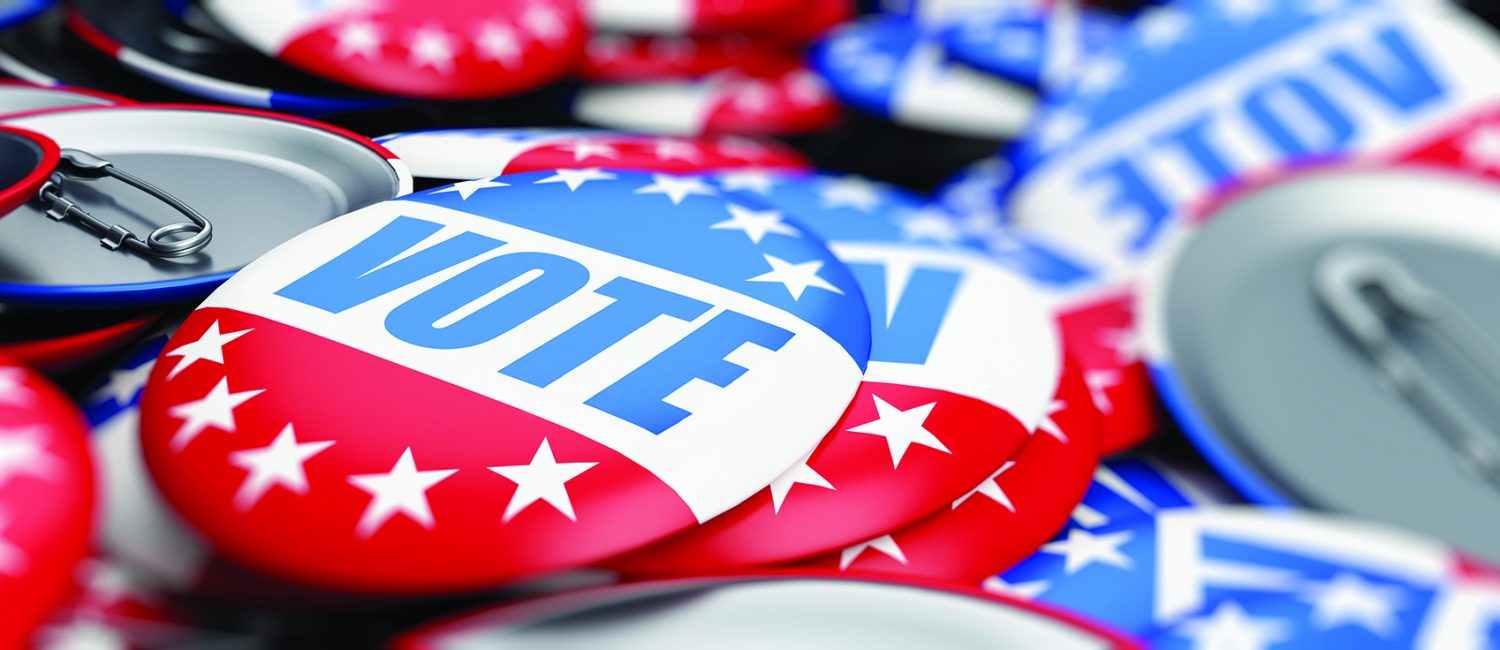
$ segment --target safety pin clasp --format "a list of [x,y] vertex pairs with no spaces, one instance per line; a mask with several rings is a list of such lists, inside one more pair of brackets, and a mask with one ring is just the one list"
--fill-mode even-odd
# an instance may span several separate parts
[[[198,212],[174,196],[146,181],[117,168],[109,161],[84,151],[64,148],[61,153],[58,169],[38,192],[37,198],[49,218],[58,221],[71,221],[99,237],[101,245],[112,251],[122,248],[146,257],[173,258],[194,254],[207,246],[212,237],[212,224]],[[97,181],[113,178],[164,203],[186,217],[188,221],[168,224],[155,229],[143,239],[121,225],[104,223],[78,204],[65,196],[65,186],[71,181]]]

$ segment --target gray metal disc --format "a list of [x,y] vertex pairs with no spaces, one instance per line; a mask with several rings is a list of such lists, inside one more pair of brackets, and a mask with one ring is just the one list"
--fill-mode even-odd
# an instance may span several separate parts
[[[4,122],[43,133],[65,147],[90,152],[178,197],[213,222],[213,241],[200,252],[174,259],[149,259],[122,249],[111,251],[100,245],[99,237],[72,223],[56,222],[46,216],[39,202],[32,202],[0,220],[0,301],[41,303],[138,304],[203,296],[231,273],[294,235],[338,216],[393,197],[405,189],[392,164],[369,143],[303,123],[234,111],[169,107],[129,106],[45,113]],[[151,197],[114,180],[69,181],[65,185],[66,195],[106,223],[122,225],[142,237],[157,226],[183,221],[183,216]]]
[[[1492,336],[1500,331],[1500,304],[1495,287],[1500,278],[1500,186],[1435,170],[1367,169],[1317,172],[1249,194],[1216,213],[1180,251],[1158,302],[1170,369],[1156,374],[1187,399],[1173,406],[1191,436],[1224,446],[1242,466],[1227,471],[1257,478],[1298,504],[1359,515],[1434,535],[1496,562],[1500,559],[1500,489],[1475,470],[1429,418],[1390,381],[1319,300],[1312,283],[1316,267],[1330,251],[1358,247],[1397,262]],[[1433,326],[1395,326],[1395,342],[1422,363],[1436,388],[1487,427],[1490,437],[1500,430],[1500,388],[1472,361],[1483,355],[1457,348]]]
[[56,108],[80,106],[103,106],[112,105],[117,102],[103,96],[67,90],[18,84],[0,83],[0,114],[9,114]]

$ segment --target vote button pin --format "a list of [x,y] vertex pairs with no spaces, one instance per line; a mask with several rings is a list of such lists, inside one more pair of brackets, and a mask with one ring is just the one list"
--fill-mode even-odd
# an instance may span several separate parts
[[303,584],[370,593],[432,593],[488,587],[522,576],[588,563],[639,547],[719,514],[754,494],[812,450],[853,398],[869,356],[868,309],[850,272],[813,236],[750,238],[721,227],[741,208],[702,178],[580,168],[470,180],[371,206],[315,228],[270,252],[223,285],[179,329],[151,374],[142,402],[142,446],[149,468],[167,500],[223,554],[255,569]]

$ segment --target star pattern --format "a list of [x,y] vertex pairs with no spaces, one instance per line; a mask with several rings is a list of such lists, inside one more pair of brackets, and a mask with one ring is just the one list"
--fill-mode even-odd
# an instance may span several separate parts
[[837,490],[828,480],[808,465],[812,451],[790,469],[778,476],[769,486],[773,504],[773,512],[778,513],[785,499],[794,484],[803,484],[833,490]]
[[1404,599],[1401,591],[1398,587],[1387,585],[1375,585],[1352,573],[1341,572],[1326,582],[1307,586],[1299,598],[1313,606],[1312,621],[1319,629],[1329,629],[1345,625],[1362,627],[1378,637],[1388,638],[1395,632],[1398,624],[1397,613]]
[[10,482],[23,475],[44,481],[52,481],[62,469],[61,459],[46,449],[50,436],[43,426],[30,426],[22,428],[0,428],[0,488],[6,487]]
[[652,174],[652,183],[635,190],[634,194],[658,194],[666,196],[675,205],[680,205],[688,196],[713,196],[718,193],[700,178],[687,176],[677,176],[666,174]]
[[738,230],[744,232],[753,244],[759,244],[766,235],[772,233],[795,237],[800,235],[799,231],[791,225],[785,223],[783,213],[777,210],[756,211],[741,205],[730,203],[726,207],[732,218],[711,224],[710,229],[725,230]]
[[1062,431],[1055,419],[1057,414],[1065,409],[1069,406],[1065,400],[1053,399],[1049,405],[1046,416],[1038,425],[1036,430],[1033,434],[1037,432],[1046,433],[1063,444],[1067,444],[1069,440],[1068,436]]
[[29,566],[30,558],[22,549],[7,538],[6,532],[12,521],[9,513],[0,510],[0,575],[6,575],[19,578]]
[[522,60],[522,47],[519,36],[511,26],[497,21],[487,21],[481,25],[479,35],[475,41],[475,46],[481,60],[493,61],[508,69],[515,68]]
[[926,207],[910,211],[897,222],[907,241],[931,241],[946,245],[956,243],[962,238],[962,234],[953,219],[943,210],[933,207]]
[[1150,50],[1161,51],[1173,47],[1184,38],[1190,26],[1190,20],[1182,11],[1170,8],[1157,8],[1144,13],[1137,22],[1139,36],[1143,45]]
[[1120,371],[1112,369],[1100,369],[1085,371],[1085,382],[1090,390],[1092,401],[1105,415],[1114,413],[1113,404],[1107,393],[1108,390],[1121,384],[1123,376]]
[[988,477],[975,488],[957,499],[952,504],[952,509],[955,509],[975,495],[983,495],[1002,506],[1012,513],[1016,512],[1016,508],[998,483],[998,478],[1015,465],[1015,461],[1006,461],[999,469]]
[[878,419],[847,429],[852,432],[876,435],[885,438],[892,458],[893,468],[897,468],[910,446],[914,444],[925,446],[947,454],[953,453],[934,435],[923,426],[937,403],[932,402],[904,410],[895,407],[878,396],[872,395],[877,412]]
[[1261,18],[1272,8],[1268,0],[1218,0],[1218,6],[1220,10],[1230,21],[1241,25],[1251,23]]
[[20,368],[10,367],[0,367],[0,403],[5,403],[17,406],[29,406],[34,398],[35,393],[24,381],[27,373]]
[[902,564],[907,564],[907,559],[903,551],[891,535],[884,535],[873,539],[853,545],[842,550],[840,556],[840,570],[845,570],[867,549],[872,549],[889,557],[896,560]]
[[770,195],[776,182],[773,176],[767,172],[755,170],[749,170],[724,173],[718,176],[718,182],[724,191],[747,191],[766,196]]
[[153,360],[132,368],[124,368],[112,370],[104,385],[91,394],[90,401],[97,402],[109,401],[120,406],[127,406],[133,404],[143,388],[155,364]]
[[230,391],[227,377],[219,381],[203,398],[171,407],[168,411],[170,415],[183,421],[170,442],[171,450],[180,452],[202,432],[211,427],[230,433],[237,431],[233,411],[250,399],[264,392],[263,389],[235,392]]
[[309,486],[304,468],[305,462],[334,445],[334,441],[298,443],[292,424],[288,424],[267,447],[237,451],[230,454],[229,459],[230,463],[249,472],[232,500],[236,509],[242,512],[252,509],[268,491],[279,485],[297,495],[306,495]]
[[491,466],[489,470],[514,482],[517,486],[503,514],[502,521],[507,523],[535,502],[544,501],[572,521],[578,520],[565,484],[598,464],[594,462],[557,462],[547,439],[543,438],[531,461],[527,465]]
[[619,154],[618,149],[608,144],[584,139],[580,139],[558,147],[562,150],[572,153],[574,162],[581,162],[594,157],[598,157],[610,159],[617,159]]
[[496,181],[497,176],[484,179],[477,179],[455,183],[450,186],[435,190],[432,194],[458,193],[461,200],[466,201],[475,193],[481,190],[504,187],[508,188],[509,184]]
[[1264,650],[1276,642],[1287,639],[1285,624],[1274,620],[1249,617],[1236,601],[1228,600],[1218,605],[1211,615],[1187,620],[1177,626],[1173,633],[1192,639],[1194,648],[1206,650]]
[[819,273],[824,265],[823,260],[814,260],[798,263],[793,263],[769,254],[763,254],[764,259],[771,266],[772,270],[748,279],[747,281],[754,282],[780,283],[786,288],[794,300],[798,300],[808,288],[818,288],[842,295],[843,291],[821,277]]
[[426,25],[414,31],[408,43],[409,52],[408,63],[412,68],[430,68],[446,76],[454,71],[458,44],[455,38],[441,27],[434,25]]
[[431,529],[436,523],[426,494],[429,489],[456,473],[457,469],[428,470],[418,471],[411,448],[407,447],[391,469],[385,473],[354,475],[348,477],[348,482],[369,494],[371,498],[356,526],[356,532],[362,539],[369,539],[397,515],[402,515],[426,529]]
[[[197,340],[183,345],[164,353],[165,357],[181,357],[168,373],[167,380],[172,379],[199,361],[205,361],[220,365],[224,363],[223,349],[225,345],[238,339],[254,329],[246,329],[222,334],[219,321],[215,320]],[[128,402],[119,401],[122,405]]]
[[1073,141],[1088,128],[1088,120],[1082,114],[1070,109],[1061,109],[1048,114],[1036,125],[1038,141],[1043,150],[1052,150]]
[[825,183],[819,192],[822,209],[849,208],[869,213],[881,203],[880,189],[877,185],[863,178],[851,175]]
[[1100,97],[1108,94],[1119,87],[1125,76],[1125,65],[1120,59],[1109,57],[1102,57],[1089,63],[1087,67],[1077,80],[1074,91],[1084,97]]
[[588,168],[584,169],[557,169],[553,175],[536,181],[534,184],[564,183],[570,191],[575,191],[585,183],[591,181],[613,180],[617,178],[614,174],[605,172],[598,168]]
[[702,153],[695,144],[683,140],[671,138],[659,138],[654,147],[654,154],[657,159],[662,161],[673,160],[681,160],[691,163],[701,162]]
[[359,20],[346,23],[339,27],[334,37],[336,41],[335,48],[335,56],[341,59],[357,57],[372,59],[379,57],[384,40],[377,27],[374,23],[364,20]]
[[1093,564],[1100,563],[1128,570],[1132,565],[1132,560],[1119,549],[1133,538],[1133,533],[1129,530],[1096,535],[1082,528],[1070,528],[1066,539],[1049,542],[1041,547],[1041,551],[1064,556],[1064,570],[1067,575],[1072,575]]

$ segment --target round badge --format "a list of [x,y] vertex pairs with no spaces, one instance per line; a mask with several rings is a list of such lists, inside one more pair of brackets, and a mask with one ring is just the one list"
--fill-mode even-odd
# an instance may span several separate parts
[[[377,108],[394,104],[393,99],[352,90],[285,66],[241,45],[225,44],[193,31],[173,18],[161,0],[79,0],[66,5],[66,27],[94,49],[118,61],[120,65],[135,74],[187,94],[229,104],[307,114],[321,114]],[[256,6],[270,6],[259,1]]]
[[86,552],[92,514],[94,486],[83,419],[65,395],[35,372],[6,360],[0,362],[0,602],[5,603],[6,613],[0,617],[0,646],[22,647],[32,631],[71,591],[74,565]]
[[714,227],[739,233],[754,244],[802,236],[802,227],[829,243],[834,254],[852,270],[870,308],[871,362],[852,404],[815,450],[753,499],[699,527],[609,565],[631,573],[695,571],[783,563],[824,553],[906,525],[947,505],[997,469],[1024,444],[1032,430],[1049,427],[1061,357],[1055,332],[1038,297],[1019,279],[964,245],[950,221],[927,210],[922,198],[857,177],[730,175],[716,177],[721,188],[740,194],[732,217]]
[[949,56],[976,69],[1033,87],[1042,87],[1049,70],[1062,57],[1071,57],[1072,61],[1086,60],[1105,51],[1122,29],[1125,20],[1105,11],[1083,10],[1065,20],[1057,9],[1045,10],[1032,7],[1018,10],[981,12],[957,22],[943,31],[943,44]]
[[496,644],[511,648],[589,647],[602,645],[631,649],[714,646],[728,637],[755,647],[792,646],[810,639],[835,640],[837,645],[852,647],[929,647],[933,645],[972,645],[978,647],[1040,647],[1070,650],[1089,648],[1133,649],[1139,643],[1118,632],[1062,610],[945,583],[895,578],[836,578],[820,572],[782,571],[640,582],[584,590],[492,608],[435,623],[403,635],[392,646],[400,650],[426,650]]
[[7,215],[21,205],[36,198],[41,188],[59,164],[59,150],[57,144],[51,139],[39,133],[17,128],[0,126],[0,217]]
[[516,94],[557,80],[572,67],[584,44],[584,32],[576,0],[448,0],[438,3],[404,0],[379,3],[310,3],[299,0],[203,0],[203,8],[219,23],[259,51],[318,76],[352,86],[397,95],[439,99],[482,99]]
[[691,80],[590,85],[582,89],[574,99],[573,114],[578,120],[601,127],[683,135],[722,133],[777,135],[796,135],[830,128],[839,116],[839,106],[820,77],[808,69],[795,57],[784,56],[745,67],[724,69],[703,78]]
[[798,151],[773,140],[734,136],[684,138],[581,129],[516,129],[482,128],[474,129],[445,129],[400,133],[375,139],[399,157],[417,178],[465,180],[518,172],[599,167],[678,173],[737,168],[774,169],[808,169],[809,163]]
[[1413,648],[1482,648],[1490,645],[1500,614],[1500,582],[1495,573],[1428,539],[1366,522],[1301,512],[1220,506],[1163,510],[1151,517],[1088,528],[1074,527],[1032,559],[1005,574],[1010,589],[1041,602],[1068,609],[1149,638],[1164,647]]
[[755,2],[725,2],[717,0],[589,0],[580,3],[588,23],[595,31],[652,34],[716,33],[772,29],[799,21],[804,15],[808,3],[791,0],[759,0]]
[[425,593],[490,586],[519,576],[591,562],[635,548],[717,515],[749,497],[803,457],[838,419],[855,392],[869,353],[869,313],[849,272],[813,237],[749,238],[717,224],[734,219],[738,206],[701,178],[588,169],[510,175],[459,183],[368,208],[324,225],[270,252],[222,286],[178,330],[152,375],[142,404],[144,456],[168,500],[230,559],[302,583],[374,592]]
[[1490,365],[1497,358],[1489,332],[1500,326],[1500,314],[1476,279],[1500,271],[1500,228],[1492,217],[1500,202],[1500,183],[1473,173],[1425,165],[1418,167],[1345,166],[1309,170],[1233,195],[1179,242],[1150,277],[1141,305],[1148,363],[1164,402],[1189,436],[1234,484],[1254,501],[1299,504],[1354,514],[1429,534],[1487,558],[1500,558],[1500,524],[1481,514],[1500,507],[1500,495],[1491,479],[1500,475],[1500,443],[1481,425],[1492,417]]
[[0,355],[8,356],[42,373],[52,375],[68,371],[117,351],[135,341],[148,331],[159,315],[156,311],[143,311],[139,309],[81,310],[26,309],[0,304]]
[[123,98],[91,90],[78,88],[38,86],[23,82],[0,81],[0,115],[28,112],[47,109],[86,106],[102,106],[131,103],[131,101]]
[[[0,220],[0,256],[8,261],[0,272],[0,301],[55,305],[134,305],[200,297],[237,269],[288,238],[348,211],[390,198],[410,189],[411,177],[386,150],[361,137],[324,124],[253,111],[207,107],[141,105],[52,111],[9,119],[4,123],[44,134],[69,151],[47,193]],[[46,216],[46,208],[67,212],[63,221]]]
[[847,546],[835,554],[810,562],[814,566],[854,574],[913,575],[974,584],[1030,554],[1060,528],[1083,496],[1098,460],[1099,414],[1077,369],[1069,365],[1051,400],[1045,419],[1040,422],[1020,451],[949,502],[939,512],[915,523]]
[[1035,103],[1034,93],[1020,86],[947,59],[938,36],[901,17],[877,16],[846,24],[834,30],[811,54],[814,68],[826,79],[834,94],[852,106],[900,124],[943,133],[988,138],[1011,138],[1021,131],[1031,116]]

